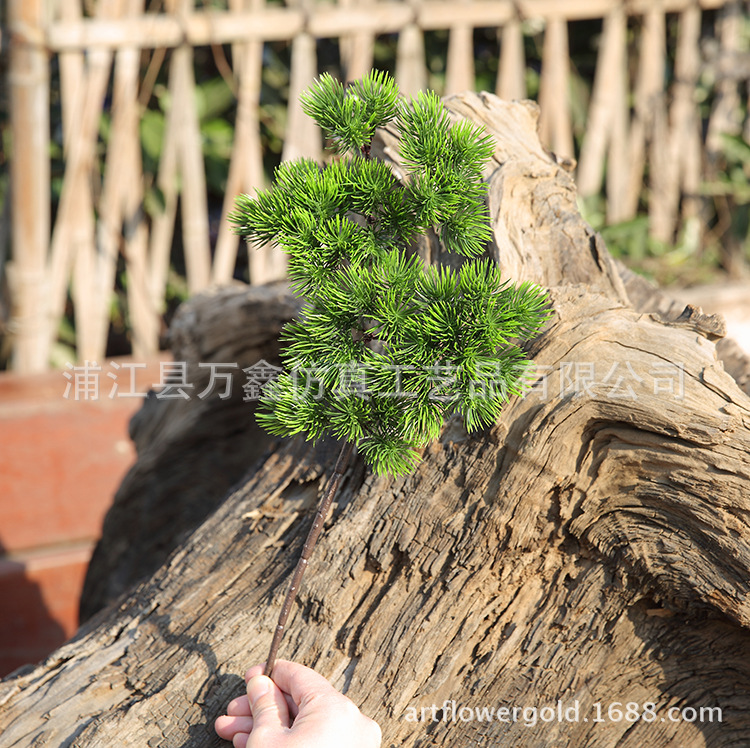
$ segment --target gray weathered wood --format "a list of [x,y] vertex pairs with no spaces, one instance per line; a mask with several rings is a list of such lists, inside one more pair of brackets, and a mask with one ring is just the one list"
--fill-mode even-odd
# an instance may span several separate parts
[[[658,747],[739,746],[749,733],[750,559],[750,400],[723,369],[713,344],[720,327],[694,311],[673,319],[633,308],[617,267],[576,210],[572,178],[535,138],[536,110],[527,104],[506,104],[486,94],[448,100],[451,107],[488,124],[499,145],[489,184],[496,257],[511,276],[548,284],[555,317],[529,349],[548,385],[510,402],[495,426],[469,438],[451,421],[413,475],[396,480],[373,477],[357,459],[346,474],[333,517],[315,552],[281,655],[306,663],[330,678],[383,727],[384,746]],[[246,666],[263,661],[286,582],[309,526],[311,510],[338,448],[333,442],[315,448],[295,439],[279,448],[181,545],[149,580],[93,619],[48,661],[0,684],[0,746],[219,746],[210,725],[229,699],[243,692],[240,675]],[[431,721],[431,707],[449,699],[464,707],[579,707],[579,722]],[[653,702],[657,710],[654,722],[606,719],[607,707],[614,702]],[[721,707],[723,722],[673,722],[665,718],[669,707]],[[656,379],[669,380],[669,365],[682,366],[681,391],[655,387]],[[409,722],[409,708],[426,708],[427,722]],[[600,703],[606,721],[593,722],[595,703]],[[251,332],[226,330],[228,340]]]

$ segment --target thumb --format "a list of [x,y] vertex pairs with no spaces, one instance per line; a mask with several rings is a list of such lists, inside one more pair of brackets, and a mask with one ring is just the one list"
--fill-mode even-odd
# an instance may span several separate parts
[[263,675],[259,675],[250,679],[247,684],[247,694],[252,713],[254,730],[260,727],[281,729],[290,727],[291,721],[286,700],[283,694],[271,679]]

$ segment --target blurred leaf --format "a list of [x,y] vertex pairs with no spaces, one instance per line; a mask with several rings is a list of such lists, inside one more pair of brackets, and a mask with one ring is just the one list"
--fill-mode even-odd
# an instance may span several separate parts
[[203,140],[204,155],[228,160],[231,158],[234,139],[234,129],[231,124],[224,119],[213,119],[201,125],[201,132]]
[[99,136],[106,144],[109,140],[111,129],[111,113],[104,111],[100,117],[99,126]]
[[745,204],[750,203],[750,184],[746,181],[742,182],[737,178],[730,180],[718,180],[702,184],[700,190],[701,194],[709,196],[731,196],[736,203]]
[[58,327],[58,339],[61,343],[70,345],[74,347],[76,338],[75,330],[73,320],[67,317],[62,317]]
[[164,213],[166,206],[165,198],[163,192],[156,186],[152,186],[144,193],[144,209],[148,216],[155,217]]
[[167,301],[175,301],[182,302],[188,299],[190,295],[186,280],[185,278],[174,271],[174,268],[170,268],[168,276],[165,295]]
[[[67,345],[57,341],[52,343],[49,355],[49,365],[51,369],[56,370],[64,369],[67,363],[74,363],[77,359],[77,353],[74,345]],[[64,378],[62,381],[65,382]]]
[[732,135],[724,133],[721,137],[723,152],[728,162],[734,162],[750,167],[750,144],[742,136],[736,135]]
[[140,125],[140,132],[141,142],[144,154],[156,164],[159,159],[163,145],[165,124],[165,118],[163,112],[152,110],[145,110],[141,116]]
[[649,239],[649,221],[648,216],[637,216],[636,218],[616,224],[602,227],[600,232],[610,252],[616,257],[627,257],[631,260],[641,261],[649,255],[659,251]]
[[197,111],[200,121],[216,118],[226,113],[236,102],[234,93],[223,78],[217,77],[197,85],[195,93]]

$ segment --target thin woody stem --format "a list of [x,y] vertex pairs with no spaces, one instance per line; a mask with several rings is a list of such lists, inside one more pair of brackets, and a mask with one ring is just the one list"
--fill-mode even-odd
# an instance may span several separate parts
[[[268,677],[272,677],[272,672],[285,629],[286,623],[297,594],[310,557],[324,526],[331,505],[338,488],[342,476],[346,468],[353,449],[353,442],[346,442],[342,448],[331,476],[317,510],[314,520],[307,537],[299,560],[296,566],[284,600],[272,641],[264,671]],[[367,160],[372,160],[371,146],[368,142],[361,150],[363,157]],[[368,220],[376,221],[374,216],[368,216]]]
[[299,560],[296,566],[284,600],[272,641],[264,671],[265,675],[271,677],[273,669],[285,628],[286,622],[294,602],[310,557],[322,530],[341,479],[345,471],[353,449],[353,442],[346,442],[342,448],[323,496],[318,506],[316,514],[306,540]]

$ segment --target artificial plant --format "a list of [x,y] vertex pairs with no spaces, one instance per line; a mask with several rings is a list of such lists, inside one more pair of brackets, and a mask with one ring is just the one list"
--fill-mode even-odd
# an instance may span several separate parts
[[[494,423],[505,400],[523,391],[529,362],[517,342],[536,334],[546,319],[546,295],[538,286],[506,282],[490,259],[479,259],[490,237],[482,169],[494,151],[491,139],[469,121],[453,123],[439,98],[429,91],[403,102],[393,81],[377,71],[347,86],[324,74],[302,98],[303,109],[324,129],[339,157],[324,166],[303,158],[278,167],[273,187],[252,197],[240,196],[231,219],[242,237],[257,244],[274,243],[289,255],[288,274],[293,292],[306,301],[298,319],[287,324],[282,332],[284,371],[264,388],[256,418],[273,435],[304,434],[315,441],[327,433],[344,443],[317,511],[281,611],[265,670],[270,677],[287,618],[309,559],[354,446],[377,474],[403,475],[414,469],[420,460],[419,449],[438,437],[446,416],[459,412],[469,432]],[[418,235],[435,230],[446,249],[469,258],[459,270],[425,265],[410,247]],[[400,182],[387,164],[373,158],[370,147],[377,128],[391,123],[398,132],[406,179]]]

